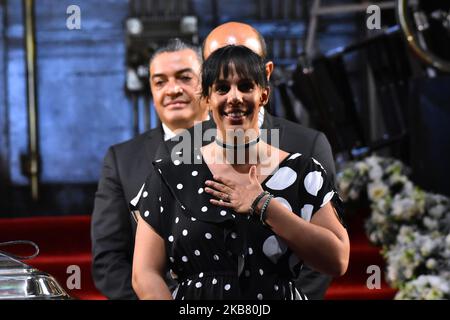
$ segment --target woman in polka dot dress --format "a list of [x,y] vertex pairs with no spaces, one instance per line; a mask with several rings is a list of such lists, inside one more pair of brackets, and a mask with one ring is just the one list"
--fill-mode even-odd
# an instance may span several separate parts
[[[346,273],[349,257],[349,242],[347,233],[340,221],[340,203],[331,181],[322,166],[314,159],[307,159],[298,153],[290,154],[268,144],[259,138],[258,117],[259,110],[269,100],[269,88],[263,60],[245,46],[227,46],[216,51],[205,61],[203,67],[202,92],[217,127],[215,141],[193,151],[187,158],[179,151],[175,160],[162,147],[154,163],[154,172],[150,174],[136,199],[140,216],[138,224],[133,265],[133,287],[140,299],[289,299],[307,299],[293,284],[304,262],[323,273],[338,276]],[[164,279],[167,269],[178,284],[173,292],[169,290]]]

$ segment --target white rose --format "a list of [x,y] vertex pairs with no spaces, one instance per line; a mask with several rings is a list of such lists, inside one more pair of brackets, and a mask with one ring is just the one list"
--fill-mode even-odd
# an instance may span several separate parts
[[377,206],[379,211],[384,212],[386,212],[388,209],[388,204],[386,200],[385,199],[381,199],[376,203],[376,207]]
[[373,211],[372,213],[372,217],[371,217],[374,223],[379,224],[384,224],[386,221],[386,216],[384,214],[377,211]]
[[423,221],[423,222],[427,229],[432,230],[436,230],[438,227],[438,222],[435,220],[428,217],[425,217]]
[[385,184],[380,181],[376,181],[378,182],[370,183],[368,185],[368,191],[369,199],[375,202],[384,197],[388,194],[388,188]]
[[401,217],[403,216],[406,209],[403,204],[403,202],[397,195],[394,199],[394,200],[392,203],[392,215],[395,217]]
[[437,265],[437,261],[435,259],[431,258],[426,261],[426,267],[431,270],[435,269]]
[[433,241],[429,239],[426,239],[422,246],[421,246],[420,250],[421,254],[425,257],[431,254],[431,253],[435,247],[435,245]]
[[414,274],[413,273],[413,268],[410,267],[406,268],[406,269],[404,273],[404,275],[406,279],[410,279],[412,278]]
[[362,175],[364,175],[369,169],[368,165],[365,163],[361,161],[355,164],[355,168],[357,169],[359,174]]
[[383,175],[383,171],[382,169],[379,165],[375,165],[370,169],[369,174],[370,179],[374,181],[381,180],[381,179]]
[[373,155],[371,156],[366,158],[365,161],[367,165],[371,167],[375,166],[379,166],[380,158],[375,155]]
[[407,220],[411,218],[418,212],[418,208],[416,203],[413,199],[409,198],[401,198],[397,195],[394,199],[392,206],[392,214],[393,216],[398,218],[402,218],[402,220]]
[[433,217],[437,219],[439,219],[445,211],[446,207],[441,204],[439,204],[429,209],[429,214]]
[[423,289],[428,284],[428,280],[426,276],[421,275],[415,280],[414,281],[414,285],[418,287],[419,289]]
[[449,290],[448,285],[444,279],[438,276],[434,276],[430,275],[429,277],[428,275],[429,282],[431,286],[439,291],[444,292],[448,292]]
[[397,237],[397,241],[401,243],[409,243],[413,241],[417,237],[413,228],[409,226],[401,226]]

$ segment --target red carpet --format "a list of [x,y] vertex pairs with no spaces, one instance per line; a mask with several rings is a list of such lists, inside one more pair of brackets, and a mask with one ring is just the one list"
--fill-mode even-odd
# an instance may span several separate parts
[[[30,240],[38,244],[40,251],[39,257],[24,262],[28,264],[53,275],[72,297],[85,300],[94,300],[105,299],[95,287],[92,280],[91,265],[90,216],[73,216],[69,217],[50,217],[7,219],[0,219],[0,242],[16,240]],[[367,278],[372,274],[366,274],[367,266],[372,265],[378,265],[383,271],[384,265],[383,259],[379,254],[379,249],[370,245],[363,231],[363,218],[359,216],[354,216],[348,226],[351,243],[351,252],[349,269],[345,275],[334,280],[326,295],[326,299],[392,299],[395,294],[394,290],[389,288],[384,281],[381,285],[381,289],[368,289],[366,285]],[[81,273],[81,289],[67,289],[67,280],[73,273],[67,273],[67,268],[72,265],[80,266]],[[6,248],[16,254],[32,254],[32,250],[27,247],[14,247]]]
[[[373,246],[366,237],[363,226],[366,214],[362,212],[358,212],[349,219],[347,229],[349,234],[351,247],[349,267],[345,275],[334,280],[331,285],[326,294],[325,299],[349,299],[353,300],[370,299],[387,299],[391,300],[395,296],[396,290],[390,288],[384,280],[384,273],[385,265],[383,257],[380,254],[380,248]],[[372,265],[379,266],[381,271],[381,285],[380,289],[375,288],[370,290],[367,286],[367,279],[373,274],[373,270],[367,273],[367,268]]]

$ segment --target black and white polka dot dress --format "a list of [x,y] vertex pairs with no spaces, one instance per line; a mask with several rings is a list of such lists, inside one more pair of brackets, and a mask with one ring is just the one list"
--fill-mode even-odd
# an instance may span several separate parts
[[[228,209],[212,205],[209,201],[212,197],[204,191],[205,180],[213,180],[211,172],[199,153],[193,156],[200,162],[187,164],[179,160],[172,161],[168,156],[154,161],[154,170],[139,193],[137,206],[143,219],[164,239],[167,257],[167,266],[173,278],[179,282],[173,294],[175,299],[248,299],[254,300],[271,299],[305,299],[304,295],[294,287],[294,280],[298,276],[302,263],[283,241],[269,228],[262,225],[259,220],[238,214]],[[336,205],[340,205],[339,199],[323,167],[315,160],[296,153],[290,155],[280,163],[279,168],[262,183],[263,189],[273,194],[274,198],[296,214],[309,222],[316,211],[330,200]]]

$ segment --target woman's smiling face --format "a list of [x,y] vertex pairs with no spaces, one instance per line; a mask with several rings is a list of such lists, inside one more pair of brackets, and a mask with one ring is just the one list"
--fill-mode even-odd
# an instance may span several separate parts
[[254,80],[240,77],[236,71],[233,64],[228,67],[228,76],[225,78],[222,72],[219,78],[212,85],[207,101],[210,107],[214,121],[219,131],[218,133],[225,141],[227,136],[234,135],[236,130],[240,129],[245,132],[251,129],[258,133],[258,115],[260,108],[267,104],[269,93],[269,89],[260,87]]

